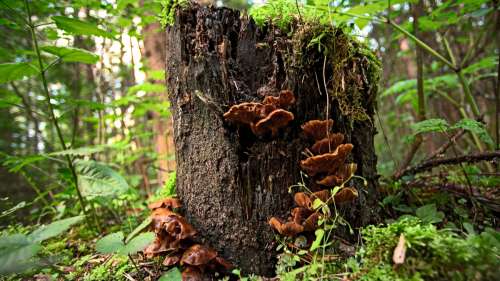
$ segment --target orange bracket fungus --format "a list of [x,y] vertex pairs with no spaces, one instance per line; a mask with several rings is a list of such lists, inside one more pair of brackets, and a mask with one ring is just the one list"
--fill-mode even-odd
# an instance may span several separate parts
[[268,132],[271,132],[272,136],[276,135],[279,129],[285,127],[288,123],[294,119],[294,114],[284,109],[295,103],[295,98],[292,92],[288,90],[283,90],[278,97],[270,96],[265,97],[262,103],[254,102],[246,102],[232,106],[223,116],[226,121],[230,121],[242,124],[249,125],[253,133],[258,136],[263,135]]
[[[340,133],[330,133],[334,123],[331,119],[328,120],[312,120],[305,123],[301,126],[306,137],[315,142],[308,150],[310,156],[299,163],[301,167],[318,185],[330,188],[337,186],[341,186],[341,188],[333,197],[329,189],[325,189],[310,193],[302,192],[295,193],[294,200],[298,207],[292,208],[290,220],[285,222],[273,216],[269,221],[270,226],[282,235],[289,236],[295,236],[303,232],[314,232],[317,228],[320,217],[325,215],[314,209],[315,204],[314,201],[318,199],[326,204],[351,202],[358,197],[358,191],[353,187],[344,187],[344,184],[352,177],[358,166],[354,163],[345,163],[354,146],[349,143],[344,143],[344,135]],[[268,103],[279,104],[279,98],[268,98]]]
[[166,254],[165,258],[162,263],[165,266],[172,266],[178,264],[182,265],[184,268],[182,275],[183,280],[204,280],[204,273],[208,270],[216,271],[219,270],[228,270],[232,268],[231,264],[218,255],[216,251],[210,248],[200,244],[195,244],[192,240],[196,234],[194,227],[182,216],[172,210],[181,207],[181,202],[176,198],[166,198],[147,205],[152,211],[151,217],[152,221],[151,226],[156,235],[155,239],[152,244],[146,247],[143,252],[148,259],[159,255]]

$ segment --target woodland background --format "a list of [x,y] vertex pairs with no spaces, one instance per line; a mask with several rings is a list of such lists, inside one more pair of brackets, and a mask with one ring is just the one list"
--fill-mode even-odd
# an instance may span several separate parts
[[[117,0],[40,0],[34,1],[0,0],[0,202],[2,229],[3,233],[28,233],[38,225],[80,214],[84,203],[90,221],[97,229],[82,226],[79,233],[70,232],[65,243],[78,248],[78,241],[84,241],[81,251],[92,255],[96,237],[115,231],[132,232],[147,213],[145,203],[173,194],[176,167],[167,89],[165,85],[165,38],[163,27],[170,21],[169,14],[181,2]],[[408,214],[426,218],[442,227],[451,224],[460,233],[479,233],[489,228],[498,229],[500,173],[498,159],[500,136],[499,121],[500,99],[499,73],[500,37],[500,7],[498,1],[477,0],[347,1],[301,1],[273,0],[268,11],[253,11],[256,21],[265,20],[274,13],[277,23],[290,17],[298,20],[307,15],[342,27],[355,38],[371,47],[381,60],[382,68],[375,123],[377,127],[376,146],[383,199],[379,203],[388,222]],[[96,264],[83,269],[68,269],[72,259],[79,260],[83,255],[68,254],[62,263],[68,265],[45,271],[46,275],[61,276],[61,271],[75,276],[94,276]],[[212,4],[246,10],[257,3],[242,1],[207,1],[206,5]],[[432,160],[448,158],[457,166],[442,166]],[[131,266],[126,259],[121,264],[126,272]],[[296,13],[297,6],[304,7],[303,16]],[[81,195],[75,191],[75,172]],[[45,249],[41,256],[49,256],[52,251]],[[433,170],[418,165],[426,162]]]

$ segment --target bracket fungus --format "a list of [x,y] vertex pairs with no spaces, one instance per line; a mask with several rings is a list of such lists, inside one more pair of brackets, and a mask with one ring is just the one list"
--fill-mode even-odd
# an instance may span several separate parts
[[[319,199],[325,204],[350,202],[358,197],[358,191],[353,187],[346,187],[342,186],[352,177],[358,166],[354,163],[345,163],[354,146],[349,143],[344,143],[344,135],[340,133],[330,133],[333,126],[333,120],[329,119],[327,120],[312,120],[305,123],[301,126],[305,135],[315,143],[308,149],[309,153],[309,157],[299,162],[301,167],[315,182],[321,186],[330,187],[341,186],[341,188],[333,197],[329,189],[323,189],[312,193],[298,192],[294,194],[294,201],[298,207],[293,208],[289,220],[285,222],[278,218],[272,217],[269,221],[270,226],[282,235],[289,236],[295,236],[303,232],[314,232],[317,228],[320,217],[327,214],[320,214],[319,209],[313,201]],[[315,206],[318,210],[314,210]]]
[[294,115],[290,111],[284,110],[295,102],[295,98],[292,92],[288,90],[283,90],[278,97],[270,96],[265,97],[262,103],[254,102],[246,102],[232,106],[223,116],[226,121],[230,121],[242,124],[249,125],[252,131],[255,135],[260,136],[270,131],[274,137],[280,128],[285,127],[288,123],[294,119]]
[[196,234],[194,227],[182,216],[172,210],[181,207],[181,202],[176,198],[166,198],[147,205],[152,210],[151,217],[151,226],[156,236],[154,241],[142,251],[148,259],[163,254],[167,254],[162,264],[165,266],[171,266],[179,264],[185,267],[182,273],[183,280],[204,280],[204,272],[207,270],[228,270],[232,268],[232,265],[221,257],[218,256],[216,251],[210,248],[200,244],[194,244],[193,239]]

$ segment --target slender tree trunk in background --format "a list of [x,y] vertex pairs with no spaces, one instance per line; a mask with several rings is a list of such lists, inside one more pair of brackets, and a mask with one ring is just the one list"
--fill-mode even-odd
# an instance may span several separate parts
[[[224,8],[201,7],[194,5],[176,13],[175,25],[167,28],[166,34],[167,82],[172,109],[177,167],[177,193],[183,202],[185,215],[198,231],[200,241],[211,246],[245,272],[269,276],[274,274],[275,256],[274,234],[266,222],[272,216],[287,217],[292,206],[292,196],[287,189],[301,181],[300,160],[304,159],[300,152],[310,145],[301,132],[300,125],[308,120],[325,118],[326,94],[319,94],[317,76],[323,84],[323,54],[319,53],[316,47],[309,49],[305,47],[314,34],[300,42],[300,47],[295,46],[292,39],[280,31],[272,28],[258,29],[250,19],[240,17],[240,12]],[[330,118],[335,120],[334,131],[344,133],[347,141],[355,144],[351,160],[358,164],[357,174],[363,176],[368,182],[367,187],[357,180],[355,185],[359,190],[360,198],[350,206],[340,208],[341,212],[354,229],[377,220],[377,190],[376,157],[374,151],[373,138],[375,131],[372,121],[352,121],[341,114],[337,102],[331,99]],[[261,101],[260,89],[276,90],[289,89],[295,93],[297,101],[291,109],[296,118],[274,138],[257,138],[247,129],[228,124],[221,116],[229,106],[246,101]],[[347,90],[352,77],[358,77],[357,81],[363,84],[361,100],[368,116],[373,119],[377,78],[363,79],[368,58],[357,52],[345,62],[343,72],[355,68],[357,75],[346,77]],[[327,64],[325,71],[329,86],[333,82],[331,65]],[[338,37],[337,32],[335,36],[330,35],[330,43]]]
[[[172,136],[169,132],[172,132],[172,125],[171,118],[166,118],[155,112],[153,114],[153,128],[155,135],[155,149],[157,153],[158,161],[157,178],[159,186],[162,186],[168,177],[168,172],[175,168],[175,164],[168,160],[169,154],[173,153]],[[148,67],[152,70],[165,70],[165,53],[166,41],[164,29],[158,23],[152,23],[144,28],[144,55],[147,61]],[[154,93],[162,100],[166,100],[168,96],[164,93]],[[157,83],[161,83],[164,81],[154,81]]]

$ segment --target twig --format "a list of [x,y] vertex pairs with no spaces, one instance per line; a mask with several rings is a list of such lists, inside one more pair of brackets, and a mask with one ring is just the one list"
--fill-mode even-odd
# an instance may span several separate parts
[[402,172],[400,177],[407,175],[412,175],[421,172],[429,170],[437,166],[444,165],[453,165],[462,163],[466,162],[468,163],[472,163],[481,161],[492,160],[500,157],[500,150],[496,150],[494,151],[490,151],[455,157],[425,161],[415,166],[406,169]]
[[458,139],[465,134],[466,131],[462,129],[458,131],[455,134],[451,136],[446,143],[441,146],[426,158],[424,161],[428,161],[433,159],[439,155],[440,155],[446,152],[449,147],[455,143],[457,139]]

